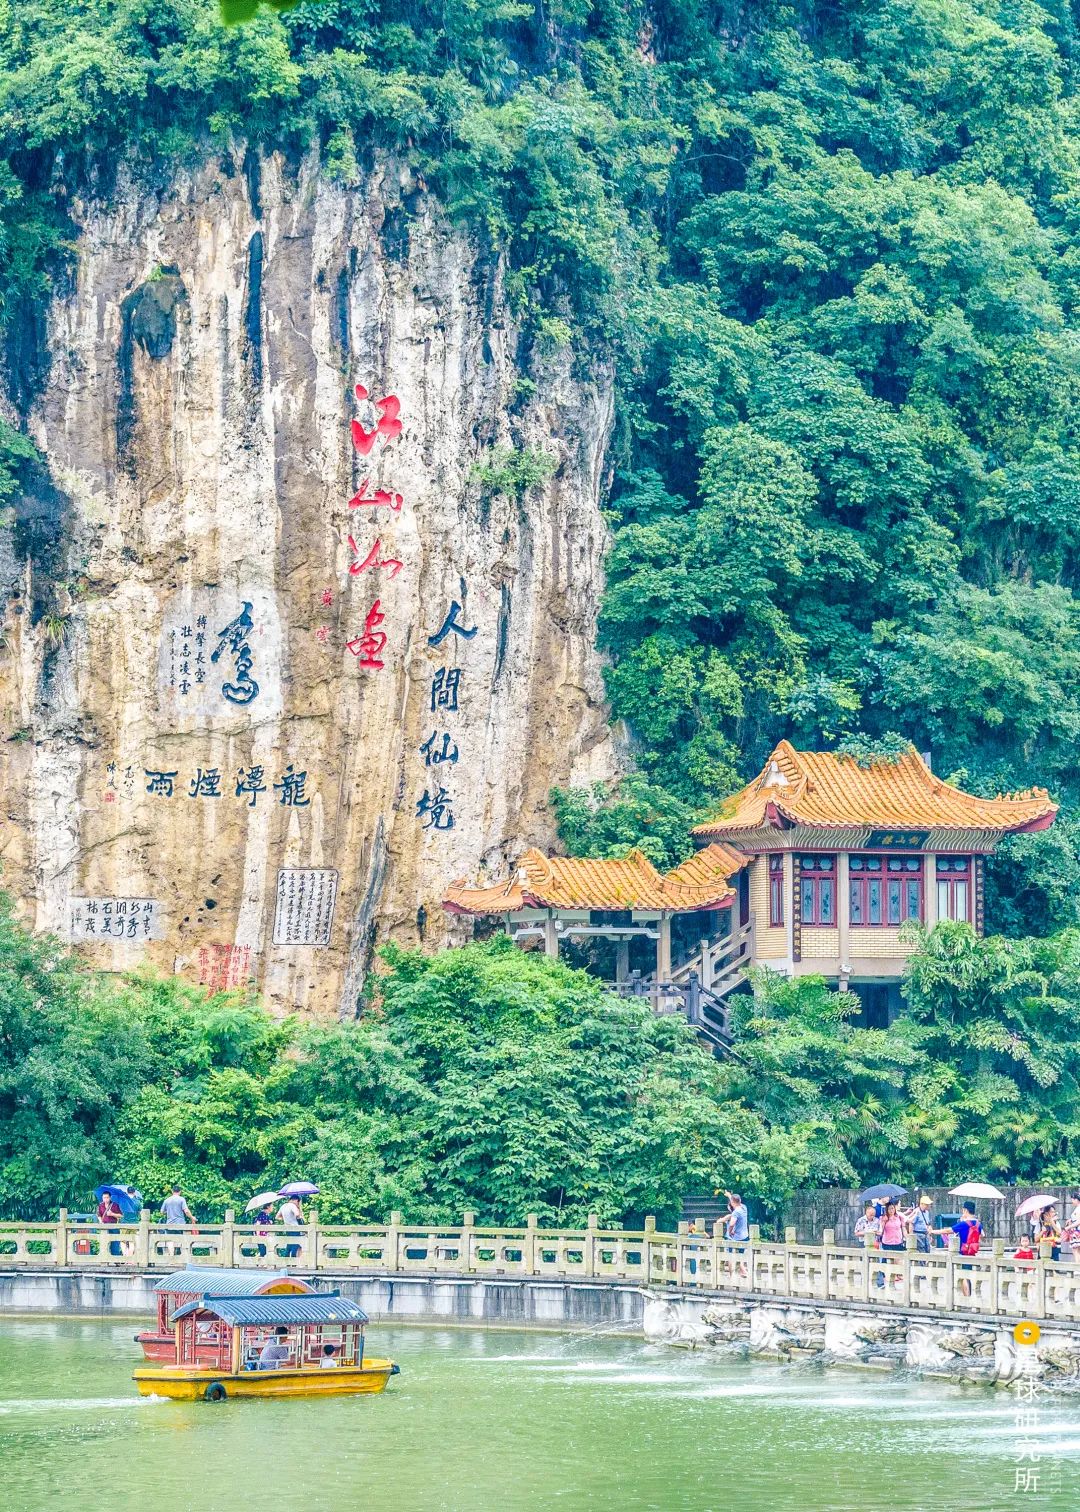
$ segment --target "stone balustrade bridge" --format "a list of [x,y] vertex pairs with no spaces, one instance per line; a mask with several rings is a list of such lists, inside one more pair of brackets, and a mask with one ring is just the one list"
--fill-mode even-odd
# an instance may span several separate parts
[[1050,1320],[1080,1327],[1080,1262],[1007,1259],[1000,1240],[973,1258],[951,1250],[883,1252],[837,1245],[828,1229],[819,1245],[796,1243],[793,1228],[784,1242],[762,1242],[755,1228],[744,1245],[690,1232],[684,1222],[676,1232],[661,1232],[650,1218],[638,1232],[601,1229],[595,1222],[575,1231],[545,1229],[531,1216],[522,1228],[477,1226],[468,1213],[462,1226],[407,1224],[397,1212],[387,1226],[322,1224],[317,1217],[296,1232],[236,1223],[231,1212],[222,1224],[175,1228],[153,1223],[145,1211],[138,1221],[114,1226],[78,1221],[62,1211],[55,1222],[0,1224],[0,1274],[155,1275],[192,1265],[295,1270],[331,1283],[338,1278],[439,1278],[598,1284],[735,1298],[828,1304],[887,1312],[900,1310],[998,1320],[1019,1319]]

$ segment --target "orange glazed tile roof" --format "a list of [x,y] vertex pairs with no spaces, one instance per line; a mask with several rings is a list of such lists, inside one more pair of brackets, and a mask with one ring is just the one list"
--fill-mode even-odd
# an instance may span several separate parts
[[1058,808],[1043,788],[987,800],[969,795],[934,775],[913,747],[894,762],[881,762],[864,769],[853,758],[830,753],[797,751],[784,740],[775,749],[760,776],[725,802],[716,816],[692,831],[697,838],[712,839],[763,827],[775,828],[795,824],[824,827],[859,826],[887,829],[950,829],[1010,832],[1048,827]]
[[710,846],[665,876],[637,849],[618,861],[544,856],[539,850],[530,849],[521,857],[515,874],[504,883],[474,889],[459,881],[451,885],[442,904],[449,912],[472,915],[512,913],[530,907],[570,909],[688,911],[729,905],[734,894],[727,880],[747,860],[725,846]]

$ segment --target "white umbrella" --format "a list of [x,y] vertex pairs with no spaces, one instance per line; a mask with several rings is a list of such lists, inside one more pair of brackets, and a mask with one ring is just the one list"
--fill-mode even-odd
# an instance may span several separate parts
[[1004,1200],[1007,1195],[996,1187],[988,1183],[972,1181],[963,1183],[949,1190],[949,1195],[962,1197],[981,1198],[996,1200]]
[[266,1206],[270,1206],[278,1201],[278,1193],[274,1191],[261,1193],[253,1198],[246,1206],[244,1210],[247,1213],[254,1212]]
[[1027,1199],[1019,1205],[1015,1211],[1015,1217],[1038,1211],[1050,1206],[1056,1206],[1058,1200],[1054,1196],[1046,1194],[1037,1194]]

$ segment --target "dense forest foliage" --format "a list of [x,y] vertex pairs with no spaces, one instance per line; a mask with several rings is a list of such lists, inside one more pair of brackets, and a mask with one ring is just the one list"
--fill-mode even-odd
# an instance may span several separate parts
[[[814,746],[903,735],[976,792],[1044,783],[1066,800],[1056,831],[1012,844],[990,878],[992,916],[1013,934],[1071,924],[1080,894],[1074,748],[1080,728],[1080,461],[1078,20],[1067,0],[684,0],[679,5],[601,0],[477,0],[444,7],[406,0],[318,0],[226,30],[211,0],[88,0],[75,10],[57,0],[0,0],[0,286],[10,374],[17,394],[32,382],[42,291],[64,266],[72,194],[103,191],[119,159],[150,175],[244,137],[294,154],[317,145],[329,174],[356,183],[379,151],[396,154],[483,243],[504,253],[522,333],[520,364],[526,386],[534,354],[573,340],[581,364],[614,359],[620,398],[609,511],[614,538],[602,626],[613,711],[631,730],[640,771],[635,785],[597,813],[596,794],[562,795],[570,844],[615,847],[640,839],[660,861],[686,852],[686,823],[754,772],[778,735]],[[26,464],[25,443],[9,427],[0,432],[8,478]]]
[[732,1187],[750,1196],[755,1217],[774,1218],[795,1188],[893,1177],[907,1184],[971,1177],[1052,1183],[1074,1179],[1080,1156],[1080,936],[1069,933],[1051,942],[979,941],[965,925],[940,925],[912,958],[905,1012],[883,1031],[853,1023],[856,1001],[813,978],[792,982],[762,973],[754,994],[733,998],[735,1050],[723,1063],[712,1058],[679,1016],[654,1016],[644,1003],[609,998],[594,978],[499,939],[430,957],[389,951],[380,1000],[361,1021],[330,1025],[276,1019],[255,1002],[206,993],[177,979],[113,978],[87,971],[56,943],[25,932],[0,911],[0,1218],[44,1217],[61,1205],[84,1212],[99,1180],[132,1182],[154,1208],[177,1181],[204,1222],[289,1179],[314,1179],[323,1190],[316,1206],[327,1221],[383,1221],[397,1207],[413,1222],[456,1222],[469,1209],[483,1222],[521,1223],[531,1211],[546,1225],[583,1226],[591,1210],[607,1225],[638,1225],[647,1212],[673,1225],[684,1194]]

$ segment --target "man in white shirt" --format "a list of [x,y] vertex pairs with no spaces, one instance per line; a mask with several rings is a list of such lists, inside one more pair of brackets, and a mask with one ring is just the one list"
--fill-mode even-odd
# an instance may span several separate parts
[[[286,1232],[287,1238],[299,1237],[299,1226],[304,1224],[305,1220],[299,1198],[289,1196],[278,1210],[278,1218]],[[289,1244],[285,1251],[286,1258],[291,1259],[296,1258],[300,1252],[300,1246],[296,1244]]]

